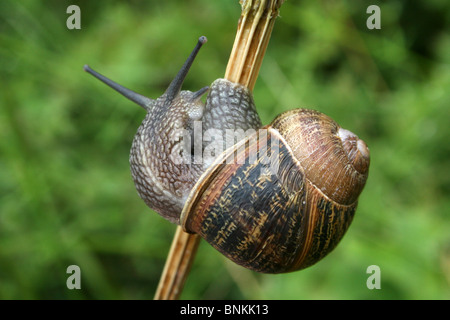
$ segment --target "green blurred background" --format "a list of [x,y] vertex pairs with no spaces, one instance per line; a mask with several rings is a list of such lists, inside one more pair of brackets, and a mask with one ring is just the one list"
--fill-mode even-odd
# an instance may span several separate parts
[[[81,67],[86,63],[120,83],[152,98],[161,96],[201,34],[210,39],[200,53],[184,85],[185,89],[196,90],[223,76],[234,38],[240,7],[237,0],[155,1],[2,1],[0,8],[0,299],[152,299],[175,228],[145,206],[136,193],[129,171],[128,157],[132,139],[144,115],[144,111],[84,72]],[[372,159],[369,178],[353,223],[340,245],[327,257],[316,265],[300,272],[281,275],[262,275],[244,269],[229,262],[203,241],[181,298],[186,299],[450,299],[450,168],[449,164],[450,42],[450,3],[446,0],[412,1],[300,1],[288,0],[281,9],[254,92],[256,104],[265,124],[281,112],[296,107],[315,108],[329,115],[344,127],[357,133],[370,147]],[[81,7],[81,30],[68,30],[66,9],[72,3]],[[366,9],[372,3],[381,7],[381,30],[368,30]],[[66,268],[73,263],[81,268],[81,290],[68,290]],[[368,290],[366,268],[377,264],[381,269],[381,290]]]

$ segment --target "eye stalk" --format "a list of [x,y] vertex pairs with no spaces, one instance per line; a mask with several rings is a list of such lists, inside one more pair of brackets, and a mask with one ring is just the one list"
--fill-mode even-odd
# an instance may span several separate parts
[[[148,111],[151,110],[155,102],[156,101],[133,91],[117,83],[92,69],[88,65],[84,65],[84,70],[92,75],[127,98],[139,105]],[[198,41],[195,47],[174,79],[166,90],[165,94],[168,101],[172,101],[179,93],[185,78],[186,77],[193,62],[203,44],[207,42],[207,38],[205,36],[201,36]],[[207,88],[203,88],[199,93],[200,96],[207,91]]]
[[207,43],[207,39],[205,36],[201,36],[198,41],[195,47],[176,76],[171,83],[167,89],[165,93],[167,95],[167,99],[171,101],[178,95],[180,91],[185,78],[186,77],[193,62],[203,44]]
[[99,73],[94,70],[87,65],[85,65],[84,70],[92,75],[104,83],[124,96],[142,107],[147,110],[150,110],[153,104],[154,104],[154,100],[142,95],[135,92],[119,84]]

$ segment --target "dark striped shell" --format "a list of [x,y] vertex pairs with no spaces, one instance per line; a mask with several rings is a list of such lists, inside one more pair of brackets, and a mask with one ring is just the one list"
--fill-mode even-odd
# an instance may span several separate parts
[[182,212],[180,221],[185,231],[198,234],[218,250],[238,264],[258,272],[271,273],[288,272],[305,268],[317,262],[330,252],[340,241],[352,221],[360,194],[367,178],[369,163],[369,152],[365,143],[352,133],[339,127],[332,119],[316,111],[297,109],[279,115],[271,124],[224,152],[224,157],[215,161],[205,172],[194,187]]

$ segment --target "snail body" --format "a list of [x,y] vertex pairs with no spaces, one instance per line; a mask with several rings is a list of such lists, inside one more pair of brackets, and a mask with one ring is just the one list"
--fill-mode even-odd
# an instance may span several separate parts
[[[365,143],[348,130],[343,129],[332,119],[316,110],[296,109],[282,113],[264,128],[256,111],[251,93],[246,87],[221,78],[196,92],[180,91],[183,81],[195,57],[206,38],[201,37],[196,47],[164,94],[156,100],[142,96],[113,82],[86,66],[86,70],[147,110],[147,114],[134,139],[130,154],[131,171],[138,193],[148,206],[170,221],[181,225],[186,232],[196,233],[233,261],[245,267],[259,272],[270,273],[288,272],[305,268],[319,261],[336,246],[347,230],[354,216],[358,199],[367,179],[369,163],[369,151]],[[226,130],[251,132],[226,149],[225,139],[218,139],[210,143],[202,140],[212,129],[224,134]],[[175,134],[182,130],[190,139],[181,139]],[[196,134],[196,122],[201,122],[201,135]],[[196,161],[196,150],[203,156],[203,161]],[[205,105],[200,98],[208,91]],[[174,161],[174,156],[180,156],[185,161]],[[225,151],[208,153],[211,149]]]

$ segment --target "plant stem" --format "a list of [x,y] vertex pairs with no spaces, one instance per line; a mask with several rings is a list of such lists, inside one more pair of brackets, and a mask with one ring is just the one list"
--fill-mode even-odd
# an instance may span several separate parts
[[160,280],[154,299],[157,300],[176,300],[180,295],[191,266],[195,257],[196,252],[201,238],[197,235],[184,232],[180,226],[178,226],[175,233],[174,237]]
[[251,90],[253,90],[272,31],[273,27],[281,6],[284,0],[241,0],[242,12],[238,23],[238,27],[232,51],[228,63],[225,75],[226,79],[246,86]]
[[[237,29],[234,45],[230,56],[225,74],[225,78],[229,80],[246,86],[251,90],[253,90],[271,34],[279,9],[285,0],[240,0],[242,10]],[[185,233],[180,226],[176,231],[168,257],[154,298],[156,300],[171,300],[178,299],[182,291],[183,287],[196,253],[200,239],[198,235]]]

